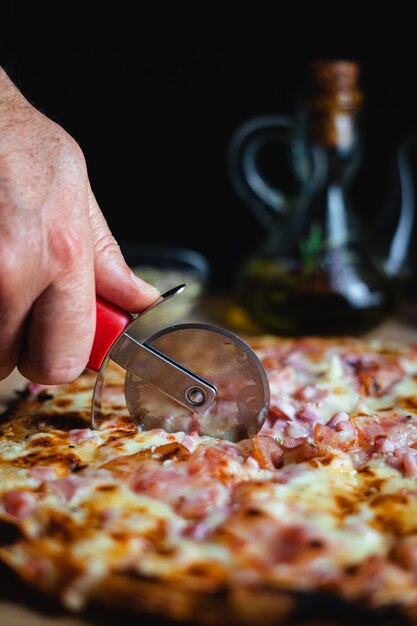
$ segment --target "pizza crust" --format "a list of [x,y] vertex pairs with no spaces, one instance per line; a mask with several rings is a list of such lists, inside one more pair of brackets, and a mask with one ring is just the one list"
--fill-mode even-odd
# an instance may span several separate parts
[[[394,607],[375,610],[359,604],[347,602],[332,594],[279,592],[275,589],[256,589],[244,586],[227,593],[207,594],[187,591],[174,586],[123,574],[116,574],[105,578],[90,591],[87,604],[76,612],[83,618],[94,623],[129,626],[137,623],[139,614],[141,626],[170,626],[178,623],[203,626],[252,626],[262,621],[263,626],[286,626],[290,624],[300,626],[378,626],[390,624],[417,624],[417,613],[415,609],[402,610]],[[27,584],[17,578],[14,571],[0,563],[1,598],[13,599],[40,614],[59,616],[65,615],[58,589],[36,589],[33,583]]]

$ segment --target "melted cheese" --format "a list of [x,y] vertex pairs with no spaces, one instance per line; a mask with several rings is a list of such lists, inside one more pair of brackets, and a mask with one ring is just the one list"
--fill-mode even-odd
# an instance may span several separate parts
[[[169,434],[160,429],[141,433],[119,405],[123,381],[118,370],[109,370],[111,384],[106,393],[111,412],[99,431],[90,432],[89,414],[94,377],[88,373],[73,384],[55,387],[46,398],[29,397],[10,418],[4,418],[0,428],[0,521],[17,526],[23,535],[0,548],[0,557],[34,584],[56,587],[69,608],[79,608],[91,588],[110,573],[133,572],[141,576],[174,582],[187,589],[218,590],[241,581],[292,589],[318,589],[329,580],[337,593],[354,597],[355,572],[367,567],[378,557],[404,575],[383,578],[367,593],[369,602],[401,602],[403,597],[416,598],[414,577],[395,556],[397,543],[405,536],[417,539],[417,478],[405,476],[400,457],[368,451],[375,442],[362,434],[353,452],[338,446],[337,428],[328,443],[315,442],[313,426],[308,432],[309,449],[302,458],[297,458],[300,442],[295,441],[294,453],[285,448],[285,436],[255,455],[253,443],[229,444],[208,437],[188,436],[181,432]],[[384,423],[385,416],[417,418],[417,354],[390,344],[365,344],[354,340],[286,342],[266,338],[253,341],[261,359],[272,355],[275,348],[285,361],[285,379],[270,371],[272,397],[284,397],[294,409],[287,421],[294,420],[305,402],[299,392],[308,385],[317,395],[314,405],[321,426],[341,411],[349,417],[368,415],[376,423]],[[346,355],[386,358],[400,362],[405,375],[379,395],[365,395],[346,359]],[[413,455],[413,444],[408,441],[402,452]],[[282,387],[284,379],[290,381],[289,388]]]

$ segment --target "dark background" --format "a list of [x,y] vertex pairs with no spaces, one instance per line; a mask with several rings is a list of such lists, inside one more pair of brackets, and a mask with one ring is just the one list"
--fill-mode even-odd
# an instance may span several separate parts
[[255,115],[293,112],[303,71],[311,58],[341,57],[355,59],[362,65],[361,83],[367,99],[364,111],[364,157],[357,203],[359,213],[372,224],[385,200],[389,178],[397,143],[417,130],[416,47],[411,15],[371,11],[368,18],[341,3],[330,12],[316,5],[306,12],[301,6],[274,5],[270,12],[261,5],[218,11],[210,4],[198,4],[198,10],[172,5],[152,4],[152,8],[124,2],[93,8],[87,3],[34,3],[4,2],[1,9],[2,56],[4,65],[23,92],[40,109],[64,127],[80,143],[87,160],[92,188],[118,241],[161,242],[190,247],[203,253],[210,260],[212,288],[221,291],[231,288],[237,266],[264,232],[255,217],[237,198],[229,182],[226,164],[226,149],[232,133],[242,122]]

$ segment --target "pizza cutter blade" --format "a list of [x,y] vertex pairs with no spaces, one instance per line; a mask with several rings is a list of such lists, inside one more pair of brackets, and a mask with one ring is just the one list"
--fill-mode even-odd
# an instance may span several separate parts
[[[265,419],[269,404],[269,386],[267,376],[256,354],[244,341],[229,331],[212,325],[192,323],[175,325],[159,330],[145,340],[139,340],[141,320],[148,312],[183,290],[185,286],[180,285],[165,294],[154,304],[133,320],[129,314],[101,300],[97,304],[97,327],[96,336],[88,367],[99,371],[93,395],[92,416],[93,426],[98,426],[102,419],[102,399],[104,380],[109,360],[113,360],[126,371],[125,380],[125,397],[128,411],[142,429],[164,428],[168,432],[191,432],[234,441],[253,437],[260,429]],[[113,332],[108,332],[109,322]],[[111,343],[109,336],[116,337]]]

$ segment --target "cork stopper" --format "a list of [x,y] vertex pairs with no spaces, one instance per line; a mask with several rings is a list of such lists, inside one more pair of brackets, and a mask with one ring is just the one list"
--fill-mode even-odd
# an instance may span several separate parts
[[310,63],[304,103],[311,114],[311,137],[314,141],[323,145],[344,147],[352,142],[353,118],[360,108],[363,100],[363,95],[359,85],[360,67],[354,60],[316,60]]
[[359,79],[360,69],[357,63],[353,61],[343,60],[335,60],[331,61],[314,61],[310,64],[309,71],[309,92],[311,100],[328,101],[335,101],[334,104],[338,103],[346,106],[358,103],[362,100],[362,94],[359,85]]

